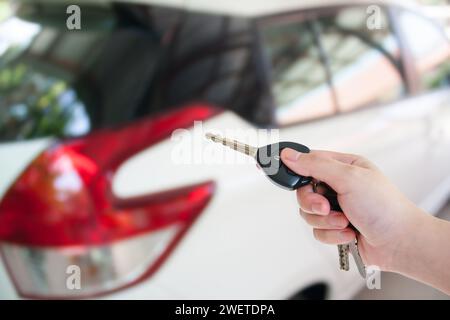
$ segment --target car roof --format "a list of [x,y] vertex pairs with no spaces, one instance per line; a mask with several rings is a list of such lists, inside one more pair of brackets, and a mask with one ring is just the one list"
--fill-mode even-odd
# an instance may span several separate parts
[[214,14],[251,17],[255,17],[305,9],[316,7],[322,7],[349,4],[375,5],[380,4],[394,4],[404,6],[414,7],[417,1],[411,0],[316,0],[80,0],[76,1],[72,0],[22,0],[28,2],[53,2],[57,3],[66,2],[69,4],[98,3],[106,4],[114,2],[133,3],[145,4],[176,8],[192,11]]
[[217,14],[234,15],[252,17],[262,16],[317,7],[322,7],[346,4],[368,4],[366,5],[389,3],[402,4],[414,1],[408,0],[399,1],[391,0],[379,0],[377,1],[371,0],[287,0],[148,0],[144,2],[165,5],[169,5],[172,1],[175,6],[182,3],[184,8],[191,11],[198,11]]

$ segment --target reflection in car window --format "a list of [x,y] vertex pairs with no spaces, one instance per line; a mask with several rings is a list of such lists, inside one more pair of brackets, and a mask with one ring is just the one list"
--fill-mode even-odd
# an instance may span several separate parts
[[[252,24],[250,19],[186,12],[180,9],[141,5],[117,3],[83,5],[82,30],[66,30],[65,6],[56,2],[44,3],[25,2],[20,4],[17,15],[0,23],[0,141],[25,139],[47,136],[68,137],[81,135],[96,129],[120,125],[195,102],[205,103],[234,111],[252,123],[262,126],[270,125],[272,121],[271,97],[265,89],[263,80],[258,76]],[[19,35],[11,36],[11,19],[14,30],[22,30]]]
[[375,104],[393,101],[404,95],[406,90],[403,80],[399,46],[390,28],[386,12],[382,11],[381,29],[369,30],[366,24],[367,18],[366,7],[351,7],[330,11],[326,11],[316,18],[288,24],[265,27],[263,31],[263,39],[272,68],[272,89],[277,105],[277,118],[280,125],[318,118],[338,112],[344,112]]
[[270,96],[263,86],[263,81],[258,75],[255,62],[257,54],[257,48],[254,44],[253,30],[250,21],[242,18],[238,18],[190,13],[180,23],[178,27],[178,36],[173,48],[174,55],[160,80],[161,88],[155,95],[161,98],[151,101],[164,101],[164,105],[170,106],[179,105],[187,101],[204,101],[220,107],[232,110],[243,117],[260,126],[270,125],[272,121],[272,113]]
[[50,136],[77,136],[87,133],[91,127],[91,123],[85,103],[81,99],[73,83],[74,78],[83,73],[89,61],[89,54],[94,44],[100,40],[99,36],[101,32],[91,32],[69,33],[59,29],[52,25],[52,20],[48,19],[49,25],[40,23],[41,16],[37,15],[29,21],[15,16],[8,18],[0,24],[0,100],[0,140],[19,140],[37,137]]
[[265,26],[262,30],[263,41],[272,68],[271,73],[272,90],[277,107],[276,112],[277,123],[283,125],[299,121],[313,119],[334,113],[335,107],[325,68],[321,60],[319,50],[313,32],[311,23],[290,23]]
[[74,136],[86,133],[91,127],[84,106],[77,97],[75,91],[69,87],[65,81],[38,72],[23,64],[16,64],[0,71],[0,94],[2,98],[0,102],[0,136],[4,139],[23,139],[48,135],[65,136]]
[[339,111],[343,112],[371,105],[393,101],[404,95],[405,89],[401,74],[400,55],[399,46],[389,24],[389,20],[385,11],[380,11],[381,24],[379,29],[369,29],[366,24],[367,16],[365,7],[344,8],[333,15],[321,17],[318,21],[320,27],[321,43],[328,58],[328,62],[332,75],[333,87],[336,93]]
[[399,21],[409,47],[414,58],[416,69],[420,76],[421,86],[424,90],[437,88],[450,85],[450,44],[443,31],[431,22],[410,11],[402,11]]

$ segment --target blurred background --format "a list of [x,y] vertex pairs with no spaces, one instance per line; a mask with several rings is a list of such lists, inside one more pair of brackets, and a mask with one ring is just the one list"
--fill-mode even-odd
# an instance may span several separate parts
[[330,1],[295,0],[260,1],[152,0],[114,1],[0,0],[0,279],[0,299],[40,298],[207,299],[223,298],[296,299],[449,299],[443,293],[398,275],[383,273],[381,289],[368,289],[354,267],[347,273],[338,270],[336,248],[315,243],[310,229],[299,221],[294,195],[272,187],[252,165],[228,166],[224,164],[205,166],[192,163],[177,166],[169,159],[175,143],[169,138],[174,130],[182,128],[193,134],[193,121],[202,121],[205,129],[238,130],[279,129],[281,139],[317,147],[361,154],[375,162],[411,200],[431,214],[450,220],[450,1]]

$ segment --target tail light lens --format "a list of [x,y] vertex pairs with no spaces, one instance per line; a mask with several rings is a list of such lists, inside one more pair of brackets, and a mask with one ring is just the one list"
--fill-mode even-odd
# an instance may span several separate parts
[[[169,136],[174,129],[191,126],[194,120],[201,120],[214,116],[215,110],[201,106],[190,107],[114,130],[102,130],[88,136],[58,144],[41,153],[28,167],[8,191],[0,204],[0,236],[2,256],[18,292],[24,297],[39,298],[64,298],[93,296],[113,291],[136,283],[150,276],[160,265],[173,247],[211,198],[214,186],[212,182],[208,182],[135,198],[120,199],[115,197],[111,190],[112,176],[121,163],[135,153]],[[157,174],[157,168],[148,168]]]

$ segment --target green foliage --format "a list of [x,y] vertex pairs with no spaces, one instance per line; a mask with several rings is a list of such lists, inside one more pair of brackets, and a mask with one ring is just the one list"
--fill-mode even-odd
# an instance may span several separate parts
[[18,64],[14,66],[3,68],[0,72],[0,135],[4,137],[28,138],[35,137],[52,135],[53,136],[63,136],[65,127],[71,116],[65,107],[60,104],[60,97],[67,89],[66,83],[60,80],[49,78],[33,72],[30,68],[23,64]]

